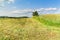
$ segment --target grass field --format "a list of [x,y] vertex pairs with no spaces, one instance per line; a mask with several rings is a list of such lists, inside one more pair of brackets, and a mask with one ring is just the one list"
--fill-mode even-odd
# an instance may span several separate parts
[[60,15],[58,14],[53,15],[55,14],[45,14],[47,15],[42,15],[38,17],[35,17],[35,19],[36,19],[40,22],[46,25],[51,26],[59,26],[60,28]]
[[58,14],[48,14],[44,15],[40,15],[38,18],[37,16],[30,18],[0,18],[0,40],[60,40],[60,15]]

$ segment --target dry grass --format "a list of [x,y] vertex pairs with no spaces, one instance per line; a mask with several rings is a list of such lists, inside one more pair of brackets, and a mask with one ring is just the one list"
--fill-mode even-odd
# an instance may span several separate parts
[[[33,17],[33,18],[17,18],[15,19],[13,18],[11,19],[11,18],[0,18],[0,40],[60,40],[60,28],[58,26],[55,27],[55,26],[46,25],[41,22],[41,20],[38,20],[41,19],[43,16],[39,17],[39,19],[37,19],[38,17]],[[46,17],[48,17],[48,15],[46,15]],[[48,19],[50,19],[50,15]],[[44,16],[44,19],[45,19],[45,16]],[[36,19],[37,19],[37,20]],[[44,22],[45,22],[45,21]]]

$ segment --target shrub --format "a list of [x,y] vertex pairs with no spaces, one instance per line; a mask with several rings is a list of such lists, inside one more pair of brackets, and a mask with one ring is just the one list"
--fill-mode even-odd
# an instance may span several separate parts
[[33,11],[33,16],[39,16],[38,12],[36,10],[34,13]]

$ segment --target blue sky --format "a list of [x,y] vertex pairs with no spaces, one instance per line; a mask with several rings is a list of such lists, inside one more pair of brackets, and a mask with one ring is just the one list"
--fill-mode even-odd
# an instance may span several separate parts
[[[23,9],[30,8],[28,9],[39,8],[52,8],[50,7],[55,8],[60,8],[60,0],[14,0],[14,3],[10,3],[9,5],[5,4],[6,5],[8,5],[6,7],[10,6],[9,7],[11,6],[12,7],[16,6],[15,7],[19,9]],[[13,1],[12,0],[12,2],[13,2]]]
[[4,8],[9,8],[10,9],[14,7],[16,7],[18,9],[26,9],[26,8],[30,9],[37,8],[35,9],[40,8],[60,8],[60,0],[4,0],[0,1],[0,7],[4,6]]
[[[41,11],[38,13],[46,13],[44,14],[49,13],[60,13],[60,0],[0,0],[0,16],[4,15],[15,16],[30,15],[34,10]],[[25,14],[24,15],[24,13],[25,13]],[[27,14],[26,15],[26,13],[27,13]]]
[[14,5],[19,8],[45,8],[54,7],[59,8],[60,6],[60,0],[16,0],[15,4]]

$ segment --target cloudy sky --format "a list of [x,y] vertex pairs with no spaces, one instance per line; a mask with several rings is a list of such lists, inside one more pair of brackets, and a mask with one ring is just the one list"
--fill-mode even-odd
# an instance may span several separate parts
[[32,12],[35,10],[36,10],[40,13],[45,13],[43,14],[50,13],[60,13],[60,0],[0,0],[0,16],[31,16]]

